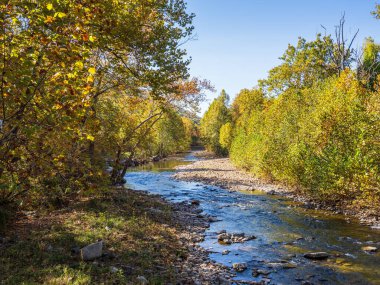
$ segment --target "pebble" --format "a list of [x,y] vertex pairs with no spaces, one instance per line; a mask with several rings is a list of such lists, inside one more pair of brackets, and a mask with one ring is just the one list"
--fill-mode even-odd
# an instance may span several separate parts
[[246,270],[247,268],[247,263],[243,262],[241,263],[233,263],[233,266],[232,264],[233,269],[237,271],[238,272],[242,272]]
[[218,241],[225,244],[237,243],[241,243],[255,239],[256,239],[256,236],[252,235],[245,236],[245,233],[230,233],[222,232],[224,233],[220,233],[217,237]]
[[378,249],[376,247],[372,246],[364,246],[366,247],[362,247],[362,249],[363,251],[372,253],[377,252]]
[[325,252],[312,252],[304,254],[304,257],[308,259],[317,260],[323,260],[328,258],[329,256],[329,254]]

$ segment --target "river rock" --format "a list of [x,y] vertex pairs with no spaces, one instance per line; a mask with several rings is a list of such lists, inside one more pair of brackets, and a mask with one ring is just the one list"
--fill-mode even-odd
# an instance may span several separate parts
[[297,264],[292,262],[287,262],[289,263],[283,263],[282,266],[283,269],[290,269],[297,268]]
[[246,237],[244,233],[232,233],[234,234],[226,233],[222,233],[218,235],[218,241],[224,243],[228,244],[231,243],[242,243],[256,238],[256,237],[252,235],[247,236]]
[[329,256],[329,254],[325,252],[312,252],[304,254],[304,257],[309,259],[316,260],[323,260],[328,258]]
[[191,203],[193,205],[198,205],[196,206],[200,205],[200,201],[198,200],[192,200]]
[[376,247],[372,246],[364,246],[366,247],[362,247],[363,252],[364,251],[373,253],[377,251],[378,249]]
[[227,245],[233,244],[232,243],[231,239],[226,239],[222,241],[221,242]]
[[226,233],[223,233],[219,234],[217,238],[218,238],[218,241],[223,241],[228,239],[232,236],[231,235]]
[[227,255],[231,252],[228,250],[224,250],[222,253],[222,255]]
[[246,236],[242,239],[243,241],[244,242],[252,240],[257,238],[257,237],[253,235],[249,235],[247,236]]
[[274,268],[291,269],[295,268],[298,266],[293,262],[285,262],[287,261],[283,262],[282,261],[280,262],[271,262],[267,263],[267,266],[270,268]]
[[139,276],[137,277],[137,281],[138,281],[140,285],[145,285],[149,284],[149,281],[143,276]]
[[242,272],[246,270],[247,268],[247,263],[243,262],[241,263],[233,263],[233,266],[232,264],[233,269],[237,271],[238,272]]
[[80,251],[82,260],[86,261],[90,261],[100,257],[102,256],[103,242],[104,241],[100,241],[86,246],[81,249]]
[[270,274],[271,273],[272,273],[271,271],[262,269],[254,269],[252,272],[252,276],[255,277],[256,277],[260,275],[264,275],[266,276]]

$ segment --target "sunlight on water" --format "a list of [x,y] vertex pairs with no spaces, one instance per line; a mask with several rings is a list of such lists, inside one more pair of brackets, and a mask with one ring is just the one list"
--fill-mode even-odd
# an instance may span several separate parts
[[[355,222],[347,223],[343,216],[337,215],[324,211],[309,210],[302,208],[300,203],[290,201],[282,197],[270,196],[261,191],[246,191],[230,193],[218,187],[196,183],[177,181],[170,178],[176,166],[190,163],[196,159],[191,155],[170,159],[131,169],[126,176],[128,187],[138,190],[145,190],[155,194],[160,194],[170,201],[178,202],[196,199],[201,202],[201,209],[207,214],[216,217],[219,221],[211,224],[210,229],[206,233],[205,241],[200,244],[205,248],[210,249],[210,258],[231,267],[233,262],[247,262],[249,270],[237,274],[237,279],[261,281],[266,275],[252,276],[252,269],[268,270],[271,284],[299,284],[303,281],[308,281],[314,284],[380,284],[380,253],[369,254],[361,249],[365,246],[372,245],[380,248],[380,231],[365,227]],[[247,235],[254,235],[258,238],[247,242],[228,245],[218,243],[216,232],[224,230],[230,233],[239,233],[243,232]],[[321,252],[328,252],[329,258],[324,261],[314,261],[306,259],[303,255],[308,252]],[[229,254],[221,254],[226,250],[230,250]],[[289,262],[293,266],[285,265]]]

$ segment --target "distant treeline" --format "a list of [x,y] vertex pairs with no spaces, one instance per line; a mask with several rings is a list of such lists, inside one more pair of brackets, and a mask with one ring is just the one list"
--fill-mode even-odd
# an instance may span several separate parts
[[[224,91],[210,106],[201,121],[201,133],[204,141],[208,148],[220,155],[228,155],[236,165],[260,177],[278,181],[295,187],[310,194],[319,199],[333,203],[345,202],[351,205],[379,209],[380,203],[380,47],[372,38],[367,38],[361,50],[354,50],[350,44],[353,39],[343,38],[344,19],[342,19],[334,37],[317,35],[316,40],[308,42],[304,39],[300,38],[296,46],[289,45],[281,59],[282,63],[270,71],[267,79],[260,81],[258,86],[251,90],[243,89],[229,106],[228,97]],[[376,17],[380,16],[380,7],[377,7]]]

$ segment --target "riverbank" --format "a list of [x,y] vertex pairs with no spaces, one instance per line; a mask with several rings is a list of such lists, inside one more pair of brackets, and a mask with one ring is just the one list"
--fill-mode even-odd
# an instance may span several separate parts
[[[19,213],[5,233],[0,234],[0,284],[19,284],[23,283],[50,284],[230,284],[227,280],[234,276],[227,267],[211,262],[208,257],[208,252],[196,244],[204,239],[204,232],[209,226],[211,218],[201,215],[197,203],[168,203],[157,195],[150,195],[145,192],[128,190],[121,188],[107,189],[100,195],[74,202],[67,208],[52,211],[28,212]],[[102,251],[100,256],[84,262],[79,249],[102,240]]]
[[337,214],[341,214],[345,215],[347,220],[354,219],[358,219],[363,225],[367,225],[376,228],[380,228],[380,213],[374,210],[368,209],[364,210],[351,207],[344,203],[332,205],[326,204],[311,197],[292,188],[277,184],[272,183],[256,178],[251,174],[238,169],[234,166],[228,158],[217,158],[211,153],[204,151],[193,152],[200,160],[188,165],[178,166],[176,174],[172,177],[179,180],[192,181],[218,186],[233,191],[252,191],[259,190],[271,195],[275,195],[284,196],[302,204],[304,207],[312,209],[322,209],[331,211]]

